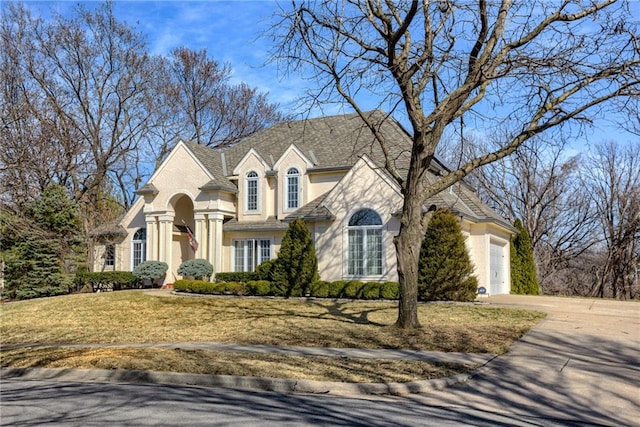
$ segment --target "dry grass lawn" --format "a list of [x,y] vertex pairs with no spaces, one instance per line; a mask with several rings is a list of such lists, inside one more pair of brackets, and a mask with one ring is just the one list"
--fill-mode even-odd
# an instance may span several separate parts
[[[468,370],[471,366],[446,366],[420,362],[346,359],[205,351],[192,351],[155,348],[126,348],[126,344],[193,342],[205,341],[250,344],[335,347],[418,349],[449,352],[502,353],[516,340],[542,318],[544,314],[521,310],[490,308],[472,304],[421,304],[418,311],[423,328],[416,331],[403,331],[392,326],[398,313],[395,303],[350,301],[227,297],[204,298],[159,296],[139,291],[122,291],[112,293],[84,294],[9,303],[0,305],[0,344],[54,344],[53,348],[1,350],[0,365],[124,369],[146,369],[215,374],[266,376],[357,382],[407,381],[445,376]],[[120,348],[84,349],[56,348],[55,344],[94,343],[124,344]]]

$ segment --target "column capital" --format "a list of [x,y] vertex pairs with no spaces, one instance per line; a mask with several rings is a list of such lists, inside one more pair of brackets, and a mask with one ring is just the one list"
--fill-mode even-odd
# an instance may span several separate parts
[[215,220],[220,221],[224,220],[224,214],[219,212],[212,212],[210,213],[209,214],[209,219],[211,220]]
[[174,221],[175,216],[174,214],[164,213],[165,214],[160,214],[157,216],[159,221],[164,222]]

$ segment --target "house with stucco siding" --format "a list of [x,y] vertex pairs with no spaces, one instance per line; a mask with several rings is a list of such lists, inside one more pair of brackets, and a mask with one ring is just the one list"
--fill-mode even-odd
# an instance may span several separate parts
[[[276,257],[289,222],[295,218],[302,218],[308,226],[315,244],[321,280],[357,279],[364,281],[398,281],[393,237],[399,232],[399,217],[403,200],[400,186],[382,166],[384,158],[380,147],[356,113],[280,123],[246,138],[232,147],[220,150],[180,140],[146,184],[136,192],[140,196],[119,223],[116,230],[109,228],[110,239],[96,246],[94,270],[131,270],[143,260],[165,261],[169,267],[164,283],[171,283],[178,279],[177,270],[181,263],[191,258],[204,258],[213,264],[215,272],[252,271],[262,262]],[[425,207],[447,208],[459,216],[461,226],[480,286],[490,294],[510,293],[509,240],[514,231],[512,226],[480,200],[468,184],[460,182],[430,199]],[[389,155],[399,173],[406,174],[412,145],[411,138],[400,124],[375,110],[370,117],[377,122],[387,141],[391,141]],[[431,171],[433,178],[447,169],[435,161]],[[196,249],[189,244],[188,230],[192,231],[198,244]]]

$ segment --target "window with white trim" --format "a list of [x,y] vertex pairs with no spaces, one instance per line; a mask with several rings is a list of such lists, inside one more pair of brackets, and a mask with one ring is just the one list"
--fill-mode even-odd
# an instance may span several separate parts
[[251,212],[258,212],[258,174],[254,171],[249,171],[246,176],[246,196],[245,200],[246,204],[246,211]]
[[107,267],[114,267],[115,265],[115,245],[113,244],[109,244],[105,246],[104,261],[104,266]]
[[136,231],[133,237],[132,244],[132,269],[134,268],[146,260],[146,228],[141,228]]
[[286,176],[286,196],[286,209],[297,209],[300,205],[300,173],[298,169],[294,167],[288,169]]
[[233,240],[234,250],[234,264],[233,271],[240,272],[255,271],[255,268],[263,262],[271,259],[271,239],[244,239],[242,240]]
[[380,216],[374,211],[370,209],[361,209],[352,215],[349,221],[348,227],[347,272],[349,276],[367,276],[382,275],[383,267],[382,230],[382,221]]

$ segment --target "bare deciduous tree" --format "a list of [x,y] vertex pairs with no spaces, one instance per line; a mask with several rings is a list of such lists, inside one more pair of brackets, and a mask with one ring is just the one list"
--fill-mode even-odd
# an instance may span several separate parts
[[131,157],[143,136],[148,115],[141,102],[149,88],[149,78],[146,68],[146,47],[140,35],[115,19],[112,3],[106,3],[92,12],[79,8],[78,15],[71,18],[57,16],[50,21],[33,18],[22,4],[10,4],[3,11],[3,45],[7,46],[12,54],[12,61],[21,80],[15,82],[14,89],[22,95],[21,104],[33,119],[36,131],[30,129],[23,133],[10,134],[11,144],[16,147],[32,147],[36,152],[31,160],[37,159],[37,153],[44,153],[47,161],[37,170],[70,189],[78,201],[86,201],[90,207],[96,207],[101,196],[108,189],[116,190],[125,208],[131,204],[130,181],[125,179]]
[[[386,141],[374,123],[369,122],[362,106],[373,97],[379,105],[410,126],[413,142],[409,170],[404,174],[389,156],[384,166],[402,186],[404,195],[400,232],[395,240],[401,293],[397,326],[405,328],[418,327],[417,306],[417,267],[421,243],[432,214],[423,208],[427,199],[460,180],[477,168],[510,155],[527,140],[550,129],[574,122],[587,121],[606,111],[612,100],[635,99],[639,93],[640,50],[636,22],[631,22],[625,3],[612,0],[585,2],[509,1],[487,2],[368,0],[321,1],[310,3],[294,1],[290,9],[282,10],[281,21],[274,26],[273,35],[277,42],[273,58],[282,60],[288,71],[302,70],[320,86],[309,92],[311,105],[340,101],[346,103],[358,113],[386,154],[392,141]],[[435,180],[428,179],[428,170],[437,147],[450,127],[462,118],[465,124],[506,129],[504,139],[498,148],[479,155]]]
[[[597,216],[592,207],[591,193],[579,182],[578,175],[582,168],[581,155],[567,156],[567,141],[556,140],[548,142],[536,137],[530,139],[511,155],[474,171],[470,178],[482,199],[504,216],[512,220],[519,218],[529,233],[536,263],[537,274],[543,293],[565,293],[563,288],[572,284],[563,283],[566,279],[565,269],[572,265],[572,260],[590,249],[597,242],[594,233],[597,223]],[[445,142],[443,155],[450,163],[457,165],[483,151],[488,151],[493,144],[477,141],[467,141],[466,148],[470,153],[456,154]]]
[[638,288],[638,268],[640,264],[640,142],[636,141],[623,148],[610,141],[596,146],[589,157],[583,173],[582,184],[592,192],[599,222],[599,234],[602,238],[602,248],[606,258],[601,266],[596,266],[598,274],[591,290],[591,296],[610,296],[614,298],[627,299],[637,297],[640,292]]
[[225,147],[267,126],[283,119],[277,105],[268,102],[265,94],[243,83],[236,85],[230,84],[231,70],[229,64],[220,64],[208,56],[206,49],[195,51],[182,47],[172,51],[170,70],[171,79],[163,84],[169,89],[169,98],[173,98],[185,122],[185,135],[195,142],[208,146]]

